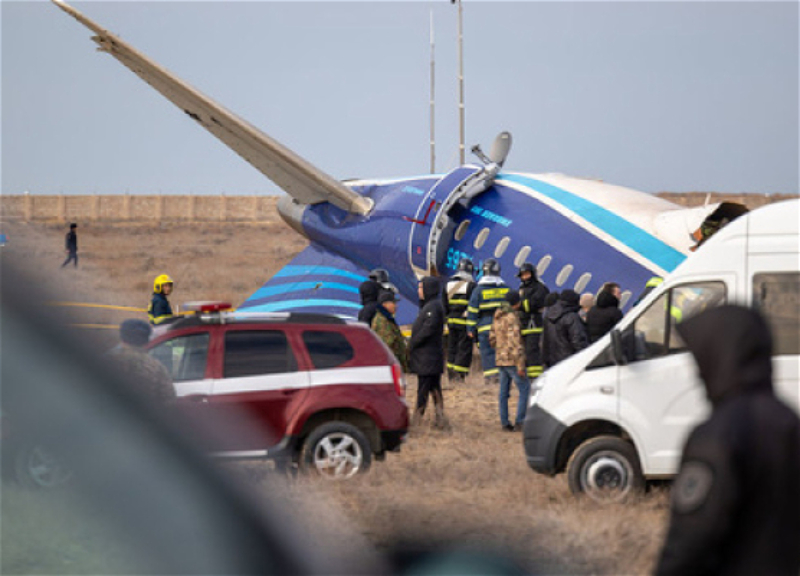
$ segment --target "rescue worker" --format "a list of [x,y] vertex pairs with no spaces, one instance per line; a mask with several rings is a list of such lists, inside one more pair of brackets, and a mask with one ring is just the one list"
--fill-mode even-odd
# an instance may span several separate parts
[[693,430],[685,444],[679,473],[672,487],[670,525],[656,570],[659,575],[716,574],[783,574],[796,576],[800,571],[800,418],[774,395],[772,380],[772,342],[768,326],[760,314],[745,308],[727,305],[708,310],[677,325],[677,330],[696,360],[712,409],[710,417]]
[[623,317],[622,311],[619,308],[621,293],[619,285],[613,282],[608,282],[603,285],[597,297],[596,304],[588,311],[585,324],[590,344],[594,342],[610,331]]
[[441,383],[441,379],[444,367],[443,333],[445,321],[444,311],[441,299],[441,287],[438,279],[427,275],[419,282],[418,293],[420,300],[420,311],[412,327],[408,348],[410,371],[418,375],[418,388],[416,408],[413,418],[414,424],[419,424],[426,410],[429,396],[432,396],[435,410],[434,427],[445,429],[449,427],[444,411],[444,404]]
[[378,299],[381,294],[388,290],[389,282],[389,273],[384,269],[374,269],[369,274],[368,279],[359,286],[359,293],[361,298],[362,308],[358,314],[358,320],[371,326],[372,321],[375,315],[378,304]]
[[174,282],[167,274],[162,274],[155,278],[154,283],[153,295],[148,310],[148,316],[149,320],[152,325],[158,325],[173,318],[173,312],[167,297],[173,292]]
[[659,276],[654,276],[649,279],[646,283],[644,289],[633,304],[634,307],[649,294],[652,290],[658,286],[663,283],[664,279]]
[[588,346],[588,340],[584,326],[578,314],[579,308],[579,296],[573,289],[567,289],[560,293],[558,301],[548,307],[544,315],[544,324],[542,350],[542,358],[545,367],[549,368],[564,359]]
[[448,331],[448,345],[447,366],[449,380],[465,380],[469,373],[471,364],[474,344],[468,333],[467,326],[467,310],[470,298],[475,287],[474,276],[474,264],[467,258],[462,258],[459,262],[455,273],[447,283],[443,295],[444,307],[447,319]]
[[525,347],[526,365],[526,373],[528,378],[535,379],[542,373],[541,348],[540,340],[542,331],[542,311],[544,307],[544,301],[550,290],[537,277],[536,269],[531,263],[527,262],[520,266],[517,276],[522,280],[518,291],[521,298],[520,319]]
[[400,364],[404,372],[409,372],[407,347],[405,339],[394,317],[397,309],[397,298],[394,292],[386,291],[379,296],[375,315],[372,321],[371,328],[392,351]]
[[[514,291],[509,291],[506,295],[505,300],[495,312],[490,333],[490,342],[496,352],[496,364],[499,371],[500,385],[498,399],[499,414],[502,429],[506,431],[520,431],[524,422],[530,389],[530,382],[526,375],[526,357],[521,327],[518,315],[521,305],[520,295]],[[517,387],[519,395],[514,426],[509,423],[508,402],[512,378]]]
[[469,301],[467,323],[470,336],[478,341],[485,384],[499,383],[499,373],[495,364],[495,352],[489,342],[489,334],[495,310],[502,304],[509,289],[500,276],[500,264],[494,259],[487,259],[482,266],[482,275],[475,288]]
[[110,357],[120,372],[129,376],[139,384],[139,390],[152,400],[159,402],[165,402],[176,399],[176,395],[171,376],[169,372],[161,362],[147,354],[143,347],[149,342],[152,331],[151,326],[142,320],[134,319],[129,319],[122,322],[120,326],[120,344],[110,351]]
[[70,231],[65,236],[65,249],[67,256],[61,267],[62,268],[68,265],[72,260],[74,263],[74,267],[77,268],[78,264],[78,259],[77,252],[78,250],[76,228],[77,228],[77,223],[70,223]]

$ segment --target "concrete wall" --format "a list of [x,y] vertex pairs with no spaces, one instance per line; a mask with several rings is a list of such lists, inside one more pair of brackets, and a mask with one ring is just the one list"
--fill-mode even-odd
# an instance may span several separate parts
[[[275,220],[277,196],[137,195],[30,195],[10,195],[0,197],[0,221],[48,221],[59,222],[82,221],[125,222],[201,222],[222,221],[263,222]],[[796,197],[788,194],[710,194],[698,193],[658,193],[660,197],[684,206],[695,206],[704,204],[709,196],[711,203],[725,200],[742,203],[751,209],[769,203]]]

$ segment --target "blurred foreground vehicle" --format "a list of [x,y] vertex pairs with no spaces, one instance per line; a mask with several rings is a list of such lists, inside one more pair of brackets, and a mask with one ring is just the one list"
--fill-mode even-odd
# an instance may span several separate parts
[[[2,482],[2,524],[0,528],[0,572],[22,574],[306,574],[330,572],[381,572],[383,568],[357,535],[352,536],[362,547],[332,546],[323,538],[315,535],[313,546],[304,545],[310,528],[297,526],[295,512],[284,508],[277,495],[281,486],[268,476],[256,494],[245,484],[211,464],[198,434],[188,435],[176,425],[167,407],[152,404],[127,377],[98,362],[98,352],[84,350],[75,334],[59,323],[49,309],[47,319],[39,315],[41,299],[32,294],[31,284],[3,265],[0,366],[4,436],[2,440],[3,467],[16,469],[19,455],[26,454],[26,483],[44,487],[60,484],[57,490],[30,490],[14,482]],[[25,449],[33,444],[47,449]],[[57,470],[49,467],[45,463],[57,463]]]
[[[172,374],[181,413],[197,425],[210,430],[214,438],[213,453],[218,456],[238,459],[271,458],[283,465],[297,465],[331,479],[346,479],[369,469],[373,456],[380,461],[388,451],[398,451],[408,429],[408,410],[403,397],[405,386],[402,370],[393,354],[367,326],[332,315],[283,313],[230,313],[228,303],[191,303],[182,307],[197,313],[169,324],[148,346],[150,355],[162,362]],[[230,422],[244,423],[246,427],[230,426]]]
[[529,465],[538,472],[552,475],[566,471],[571,490],[599,500],[619,500],[644,488],[646,480],[669,479],[677,472],[682,448],[689,431],[705,417],[710,409],[695,363],[675,326],[707,309],[727,303],[756,308],[768,320],[775,345],[773,361],[776,394],[796,411],[800,411],[800,205],[799,199],[762,207],[735,220],[708,240],[618,323],[614,330],[584,350],[551,368],[537,380],[538,390],[532,394],[524,428],[525,451]]

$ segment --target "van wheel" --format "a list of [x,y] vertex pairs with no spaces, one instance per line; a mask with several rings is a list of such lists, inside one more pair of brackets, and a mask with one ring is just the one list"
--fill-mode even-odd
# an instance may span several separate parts
[[630,442],[614,436],[599,436],[586,441],[575,450],[567,465],[568,486],[574,495],[584,494],[598,502],[621,502],[630,496],[643,493],[645,484],[635,449]]
[[304,443],[302,462],[304,470],[313,471],[326,478],[333,480],[343,480],[365,472],[369,469],[371,462],[371,451],[369,442],[363,433],[356,426],[343,422],[329,422],[314,429]]

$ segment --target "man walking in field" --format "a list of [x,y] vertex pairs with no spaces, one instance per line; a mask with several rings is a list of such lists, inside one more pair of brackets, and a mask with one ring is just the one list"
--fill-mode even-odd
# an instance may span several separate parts
[[70,261],[74,262],[74,267],[77,268],[78,264],[78,258],[77,253],[78,249],[77,242],[77,235],[76,233],[77,223],[70,223],[70,230],[65,237],[65,250],[67,254],[67,257],[61,267],[62,268],[68,265]]

